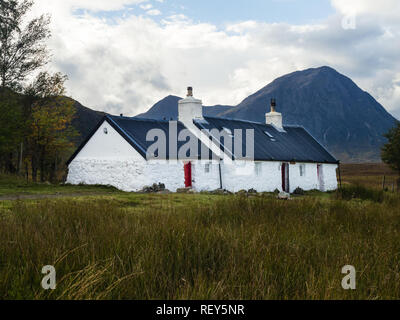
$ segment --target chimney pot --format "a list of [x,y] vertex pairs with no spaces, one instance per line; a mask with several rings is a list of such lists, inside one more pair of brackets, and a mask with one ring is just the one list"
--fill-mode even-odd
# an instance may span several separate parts
[[271,112],[276,112],[276,100],[277,99],[273,98],[271,100]]
[[192,87],[188,87],[187,90],[187,95],[188,97],[192,97],[193,95],[193,88]]
[[284,131],[282,124],[282,114],[276,111],[276,100],[277,99],[273,98],[271,100],[271,112],[267,113],[266,116],[266,124],[270,125],[274,125],[277,130],[282,131],[280,130]]

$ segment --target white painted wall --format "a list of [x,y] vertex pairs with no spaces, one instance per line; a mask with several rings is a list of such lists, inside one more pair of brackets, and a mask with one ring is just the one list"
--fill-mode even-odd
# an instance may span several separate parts
[[260,162],[261,170],[258,175],[256,172],[255,162],[249,161],[237,161],[231,164],[222,164],[223,188],[224,188],[232,192],[236,192],[242,190],[247,190],[252,188],[260,192],[273,192],[277,187],[280,191],[282,186],[281,178],[280,163],[276,162]]
[[[140,189],[143,186],[147,185],[148,180],[144,174],[147,164],[144,158],[114,129],[108,122],[104,121],[97,131],[70,164],[66,183],[77,184],[92,184],[110,185],[122,190],[128,191]],[[108,130],[108,134],[104,134],[104,128]]]
[[[79,153],[75,159],[75,160],[90,159],[127,159],[136,158],[134,159],[145,161],[140,155],[106,120],[103,123],[92,137]],[[103,133],[105,128],[107,129],[107,134]]]
[[[154,160],[146,161],[114,128],[105,121],[70,164],[66,183],[76,184],[101,185],[110,185],[125,191],[138,191],[155,183],[164,183],[169,190],[175,191],[179,188],[185,187],[184,174],[184,161],[166,161]],[[219,188],[219,177],[218,164],[211,164],[209,173],[205,172],[204,164],[199,161],[193,161],[192,175],[194,188],[198,190],[214,190]],[[106,128],[108,133],[104,134],[104,128]]]
[[293,192],[296,188],[300,187],[304,190],[308,190],[319,189],[319,182],[317,172],[317,164],[313,163],[308,163],[304,164],[304,175],[300,177],[300,169],[301,163],[294,164],[289,164],[289,177],[290,191]]
[[220,188],[219,166],[218,163],[212,162],[214,163],[209,163],[209,170],[208,174],[205,170],[205,167],[208,162],[202,161],[197,161],[193,163],[193,170],[192,168],[193,176],[193,186],[196,190],[201,191],[212,191]]
[[[293,192],[298,186],[304,190],[313,190],[315,189],[320,190],[320,187],[317,170],[317,163],[306,163],[304,176],[300,176],[300,162],[295,164],[290,164],[289,168],[290,186],[290,192]],[[323,179],[324,185],[324,190],[320,191],[328,191],[337,189],[337,179],[336,172],[337,164],[322,164]]]
[[[282,191],[281,162],[259,162],[261,169],[257,172],[255,167],[257,163],[249,161],[238,161],[229,165],[223,165],[223,187],[229,191],[236,192],[243,189],[247,190],[252,188],[260,192],[272,192],[276,189]],[[317,164],[311,163],[305,163],[305,171],[303,176],[300,176],[300,163],[289,164],[289,180],[290,192],[292,192],[298,187],[307,190],[320,189],[317,171]],[[324,179],[325,191],[333,190],[337,189],[336,164],[323,164],[324,174]]]
[[336,164],[323,164],[324,181],[325,189],[324,191],[329,191],[336,190],[338,187],[336,170],[339,166]]
[[[184,188],[184,161],[167,161],[153,160],[147,161],[114,129],[105,121],[69,166],[69,171],[66,183],[77,184],[92,184],[109,185],[125,191],[138,191],[155,183],[164,183],[166,188],[174,192],[179,188]],[[221,163],[221,171],[223,188],[235,192],[243,189],[247,190],[252,188],[260,192],[272,192],[276,189],[282,190],[281,171],[281,162],[258,162],[259,170],[256,172],[256,163],[251,161],[237,161],[232,163]],[[192,161],[192,171],[193,187],[198,191],[210,191],[220,188],[219,164],[214,162],[210,163],[210,171],[206,173],[205,166],[208,161]],[[292,193],[298,186],[305,190],[319,189],[319,183],[317,175],[317,164],[305,163],[305,175],[300,177],[300,163],[289,165],[290,189]],[[333,190],[337,188],[336,172],[337,164],[322,164],[325,190]],[[108,134],[104,134],[104,128],[107,128]]]

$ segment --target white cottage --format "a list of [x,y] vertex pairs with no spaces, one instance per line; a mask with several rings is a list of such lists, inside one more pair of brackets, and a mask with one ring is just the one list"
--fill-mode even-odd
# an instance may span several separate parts
[[208,191],[218,189],[224,189],[234,192],[244,189],[254,189],[260,192],[271,192],[277,189],[281,191],[292,192],[298,187],[304,190],[318,189],[322,191],[333,190],[337,188],[336,170],[339,162],[301,126],[282,126],[282,115],[276,111],[276,101],[271,99],[271,112],[267,113],[264,122],[254,122],[208,117],[202,115],[202,101],[194,98],[190,87],[187,97],[178,103],[178,121],[161,121],[113,116],[105,116],[68,162],[68,171],[67,183],[76,184],[90,184],[110,185],[125,191],[138,191],[155,183],[163,183],[171,192],[187,186],[199,191]]

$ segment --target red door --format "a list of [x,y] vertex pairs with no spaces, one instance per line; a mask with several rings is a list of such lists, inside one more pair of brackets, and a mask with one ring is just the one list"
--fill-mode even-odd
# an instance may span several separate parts
[[192,186],[192,165],[190,161],[189,163],[188,163],[184,165],[185,183],[185,187],[187,188],[191,188]]
[[282,163],[281,169],[282,177],[282,190],[285,192],[289,192],[289,164],[287,163]]

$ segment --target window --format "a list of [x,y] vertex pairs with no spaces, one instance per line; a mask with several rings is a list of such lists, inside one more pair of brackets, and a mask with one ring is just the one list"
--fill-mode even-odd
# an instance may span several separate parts
[[264,132],[268,137],[273,138],[273,135],[268,132],[269,131],[264,131]]
[[206,164],[205,165],[205,173],[209,173],[210,171],[210,164],[208,163]]
[[265,134],[269,137],[272,142],[276,142],[276,140],[272,134],[267,131],[264,131]]
[[256,175],[260,175],[262,171],[262,163],[260,162],[256,162],[255,165],[255,171]]
[[103,130],[104,134],[108,134],[108,129],[105,127]]
[[299,168],[300,174],[301,177],[305,176],[305,164],[300,164]]

